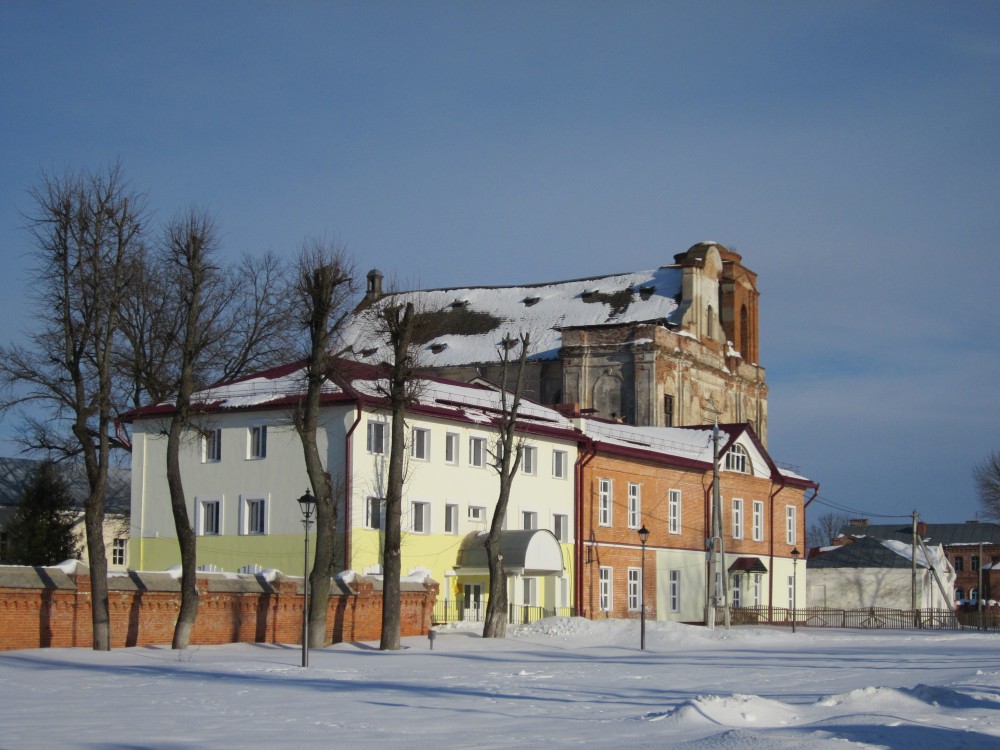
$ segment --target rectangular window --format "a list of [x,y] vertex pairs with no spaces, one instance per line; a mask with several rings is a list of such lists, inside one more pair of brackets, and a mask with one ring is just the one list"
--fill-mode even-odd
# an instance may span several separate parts
[[523,606],[537,606],[537,578],[523,578]]
[[786,543],[790,545],[796,544],[796,508],[793,506],[786,506]]
[[530,446],[523,446],[522,463],[523,473],[527,475],[535,475],[537,470],[537,448]]
[[664,426],[670,427],[674,425],[674,401],[673,396],[668,394],[664,396]]
[[612,568],[602,566],[599,570],[599,606],[601,611],[611,611],[613,604],[613,572]]
[[267,520],[266,501],[264,498],[243,498],[241,532],[246,535],[261,535],[267,533],[266,524]]
[[533,530],[537,529],[537,523],[538,517],[536,512],[522,511],[522,530]]
[[386,422],[369,420],[367,423],[367,452],[373,454],[385,454],[385,447]]
[[553,477],[560,479],[565,479],[567,476],[567,454],[565,451],[555,450],[553,453]]
[[249,458],[254,459],[262,459],[266,457],[267,445],[267,425],[256,425],[250,427],[250,435]]
[[222,502],[220,498],[199,500],[198,505],[196,519],[196,531],[197,535],[218,535],[222,533]]
[[213,429],[203,432],[202,437],[203,462],[217,462],[221,460],[221,429]]
[[956,572],[962,572],[964,569],[964,558],[960,556],[954,558],[954,568]]
[[480,522],[485,520],[485,508],[480,506],[470,506],[468,510],[468,520],[476,522]]
[[680,612],[681,594],[680,570],[671,570],[669,573],[669,604],[671,612]]
[[762,575],[756,572],[753,576],[753,606],[759,606],[762,604]]
[[681,534],[681,492],[678,490],[669,490],[669,496],[668,519],[668,529],[671,534]]
[[734,574],[732,584],[732,604],[734,607],[738,607],[742,606],[742,576],[739,574]]
[[641,524],[641,485],[634,483],[628,483],[628,527],[634,529],[638,529]]
[[112,553],[112,564],[118,566],[124,566],[126,563],[126,559],[127,539],[123,538],[116,538],[113,540]]
[[734,498],[732,502],[732,535],[733,539],[743,539],[743,500]]
[[628,568],[628,607],[629,611],[636,612],[640,610],[641,604],[641,587],[642,585],[640,568]]
[[486,439],[481,437],[470,437],[470,452],[469,461],[470,465],[477,467],[484,467],[486,460]]
[[367,497],[365,507],[365,528],[377,530],[382,529],[382,523],[384,503],[384,499],[377,497]]
[[456,433],[446,433],[445,460],[447,464],[455,465],[459,463],[459,435]]
[[978,571],[980,568],[980,557],[977,555],[971,555],[971,562],[970,571]]
[[601,526],[612,526],[612,483],[610,479],[599,479],[599,514],[598,521]]
[[430,504],[426,502],[411,502],[411,530],[415,533],[430,533]]
[[445,533],[450,534],[458,534],[458,512],[459,508],[457,504],[445,504]]
[[553,516],[554,526],[554,534],[560,542],[567,542],[569,538],[568,517],[569,516],[557,514]]
[[753,541],[763,541],[763,524],[764,506],[762,501],[753,501],[752,520]]
[[411,442],[411,457],[416,460],[420,460],[424,461],[429,460],[430,455],[430,431],[422,428],[413,428]]

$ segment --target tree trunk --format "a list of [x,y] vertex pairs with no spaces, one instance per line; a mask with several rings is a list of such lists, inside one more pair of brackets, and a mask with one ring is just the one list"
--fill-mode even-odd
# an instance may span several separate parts
[[310,609],[308,615],[309,645],[317,648],[328,644],[326,633],[328,616],[329,599],[336,560],[336,547],[337,511],[333,496],[330,474],[323,470],[313,427],[312,431],[301,433],[305,454],[307,471],[316,500],[316,538],[312,570],[309,575],[310,595]]
[[397,650],[401,647],[400,640],[401,623],[400,618],[401,597],[400,593],[401,563],[401,522],[404,454],[405,448],[405,424],[402,408],[394,408],[391,429],[391,446],[385,505],[385,526],[383,560],[383,605],[380,650]]
[[199,596],[197,588],[197,555],[196,536],[189,519],[179,463],[179,454],[186,408],[180,405],[172,418],[168,434],[166,469],[172,512],[181,555],[181,604],[173,636],[172,649],[186,649],[190,641],[190,636],[195,624],[199,606]]
[[103,535],[104,519],[103,485],[96,491],[92,490],[85,506],[85,526],[88,548],[88,562],[91,580],[93,650],[107,651],[111,650],[110,637],[110,624],[107,577],[107,561]]
[[489,572],[489,595],[486,608],[483,638],[504,638],[506,634],[506,626],[508,619],[508,610],[507,581],[501,556],[499,552],[499,539],[495,546],[491,544],[488,537],[486,544]]

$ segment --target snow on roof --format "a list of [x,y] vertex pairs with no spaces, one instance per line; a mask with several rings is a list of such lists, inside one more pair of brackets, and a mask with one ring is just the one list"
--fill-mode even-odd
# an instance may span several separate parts
[[[554,359],[561,345],[561,328],[656,321],[678,324],[682,272],[678,266],[666,266],[655,270],[619,274],[543,284],[503,287],[475,287],[427,290],[388,294],[383,298],[399,302],[413,302],[418,313],[434,317],[433,330],[422,344],[422,364],[431,367],[473,363],[495,362],[505,334],[531,333],[531,358],[536,359]],[[350,321],[343,335],[344,343],[366,361],[382,361],[386,355],[386,345],[373,334],[368,316],[360,314]]]
[[[710,463],[713,459],[712,434],[712,427],[642,427],[587,419],[581,420],[583,432],[591,437],[601,442],[631,448],[636,448],[673,456]],[[727,432],[720,431],[720,454],[732,438]]]

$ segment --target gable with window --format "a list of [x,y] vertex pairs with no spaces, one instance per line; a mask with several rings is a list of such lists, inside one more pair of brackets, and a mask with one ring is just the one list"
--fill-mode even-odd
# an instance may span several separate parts
[[750,470],[750,464],[747,453],[744,447],[738,444],[734,444],[725,455],[725,470],[730,471],[747,474],[751,473]]

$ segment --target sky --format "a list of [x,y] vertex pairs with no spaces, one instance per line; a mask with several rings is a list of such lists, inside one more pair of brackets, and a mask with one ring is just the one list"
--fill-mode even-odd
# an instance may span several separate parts
[[[1000,255],[991,245],[1000,235],[1000,5],[993,2],[562,2],[31,2],[0,2],[0,254],[0,341],[18,342],[32,325],[27,275],[31,248],[24,217],[33,208],[27,191],[44,176],[105,167],[116,159],[161,224],[192,205],[209,210],[219,225],[228,257],[271,251],[291,257],[308,236],[340,242],[353,256],[361,273],[374,266],[406,288],[519,284],[656,268],[699,241],[718,241],[739,252],[759,281],[761,357],[769,385],[769,448],[772,456],[821,483],[810,517],[832,511],[889,523],[918,511],[927,522],[970,521],[978,510],[971,468],[1000,446],[1000,403],[994,385],[1000,366],[1000,330],[994,314]],[[0,452],[13,453],[17,422],[9,416],[0,423]]]
[[183,651],[152,647],[97,652],[87,649],[42,649],[0,652],[0,717],[5,748],[141,748],[168,750],[209,747],[368,747],[434,750],[444,747],[482,748],[545,747],[717,750],[842,750],[847,747],[929,750],[996,747],[999,736],[1000,663],[996,633],[831,629],[743,627],[729,631],[661,622],[647,622],[646,651],[639,650],[638,621],[551,618],[526,626],[509,626],[507,639],[483,639],[475,632],[443,628],[430,649],[427,637],[403,638],[403,651],[383,652],[373,643],[346,643],[311,651],[308,668],[300,667],[298,647],[261,644],[193,647]]

